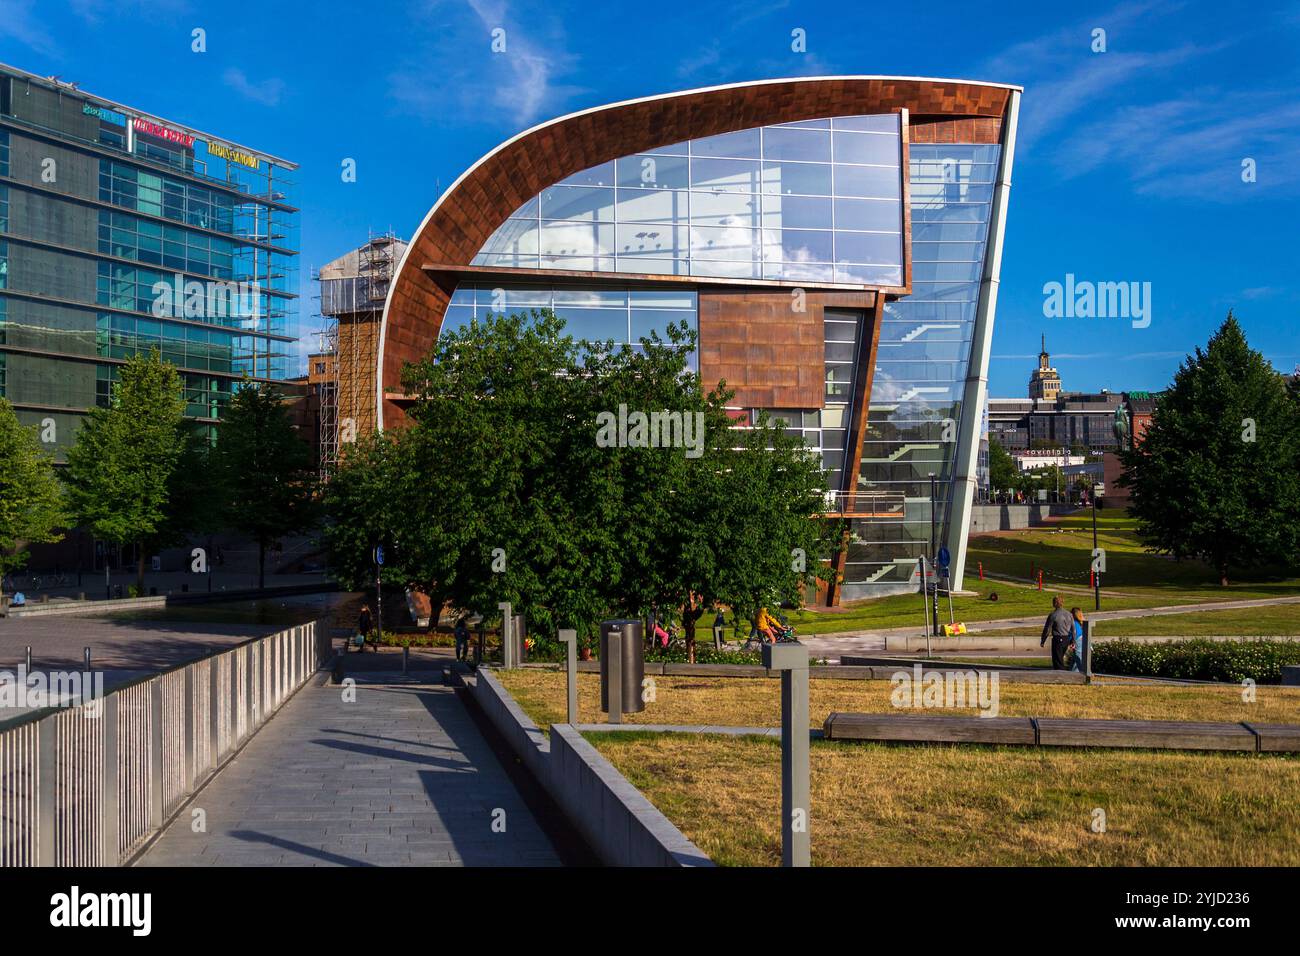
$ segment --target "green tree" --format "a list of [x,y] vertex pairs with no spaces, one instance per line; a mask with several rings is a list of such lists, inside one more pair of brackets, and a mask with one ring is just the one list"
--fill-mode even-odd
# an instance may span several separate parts
[[244,383],[228,405],[212,456],[213,469],[221,495],[225,525],[250,535],[258,545],[258,589],[265,587],[265,557],[268,546],[281,537],[303,530],[314,521],[313,497],[315,480],[311,450],[293,426],[282,392],[274,385]]
[[181,380],[174,366],[161,360],[156,348],[147,356],[137,355],[122,366],[108,408],[93,408],[78,431],[75,444],[69,449],[65,474],[71,510],[78,524],[88,528],[99,538],[119,544],[135,543],[137,547],[137,590],[143,592],[145,551],[173,537],[182,522],[172,508],[173,496],[182,479],[177,470],[193,447],[190,428],[185,424]]
[[0,397],[0,577],[25,566],[29,555],[22,549],[26,544],[55,542],[63,538],[58,529],[66,525],[63,492],[55,475],[51,458],[41,447],[35,428],[22,426],[8,401]]
[[[562,626],[592,637],[598,621],[615,614],[636,616],[653,607],[679,609],[691,640],[695,621],[713,601],[741,604],[796,597],[802,575],[792,571],[791,549],[804,546],[811,574],[818,571],[823,523],[808,518],[820,507],[821,470],[775,425],[744,434],[731,430],[723,386],[706,394],[686,363],[695,336],[683,326],[643,341],[638,348],[574,341],[550,312],[530,316],[499,316],[444,334],[429,358],[406,369],[403,387],[414,398],[409,429],[365,441],[350,451],[326,490],[330,519],[326,533],[336,574],[352,586],[373,580],[370,550],[381,541],[392,556],[384,571],[385,583],[420,582],[441,600],[491,616],[500,601],[510,601],[536,633],[551,635]],[[665,412],[704,419],[703,441],[696,448],[611,446],[597,437],[621,407],[627,412]],[[776,447],[772,454],[739,456],[733,446],[747,441]]]
[[1121,455],[1126,471],[1119,483],[1131,489],[1130,512],[1138,518],[1138,533],[1150,551],[1206,559],[1226,586],[1230,568],[1264,564],[1280,568],[1294,562],[1298,540],[1296,508],[1300,495],[1300,416],[1282,378],[1258,352],[1250,348],[1239,324],[1231,312],[1206,347],[1185,359],[1169,389],[1160,397],[1140,448]]
[[989,470],[991,487],[996,490],[1011,489],[1015,487],[1019,474],[1014,458],[995,437],[989,437]]

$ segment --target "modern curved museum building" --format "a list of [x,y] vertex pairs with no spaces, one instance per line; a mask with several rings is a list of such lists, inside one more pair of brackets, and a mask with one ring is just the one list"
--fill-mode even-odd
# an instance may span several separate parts
[[980,435],[1020,91],[1014,86],[957,80],[858,76],[767,80],[655,96],[590,109],[541,124],[500,145],[463,174],[424,217],[389,285],[379,342],[376,409],[382,428],[404,421],[401,368],[427,354],[441,331],[494,311],[552,307],[576,337],[630,342],[683,317],[699,332],[698,368],[707,386],[723,378],[733,390],[738,423],[763,408],[782,419],[822,456],[828,479],[827,511],[851,519],[850,547],[838,563],[842,581],[823,597],[833,602],[918,588],[918,558],[931,550],[931,473],[938,479],[935,512],[939,540],[950,552],[952,585],[961,586]]

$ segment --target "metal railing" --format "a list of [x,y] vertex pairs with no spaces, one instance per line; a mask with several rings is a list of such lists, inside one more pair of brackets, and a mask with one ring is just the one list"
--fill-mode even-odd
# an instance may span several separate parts
[[128,861],[210,775],[334,654],[327,620],[320,620],[258,638],[122,686],[101,698],[65,708],[49,708],[0,724],[0,866],[116,866]]

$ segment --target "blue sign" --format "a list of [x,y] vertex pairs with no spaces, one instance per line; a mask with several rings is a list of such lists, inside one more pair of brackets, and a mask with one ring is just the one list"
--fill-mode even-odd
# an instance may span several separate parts
[[950,553],[946,546],[941,546],[937,556],[937,562],[940,567],[946,569],[950,563]]
[[377,566],[384,566],[384,551],[382,545],[375,547],[374,556],[374,560]]

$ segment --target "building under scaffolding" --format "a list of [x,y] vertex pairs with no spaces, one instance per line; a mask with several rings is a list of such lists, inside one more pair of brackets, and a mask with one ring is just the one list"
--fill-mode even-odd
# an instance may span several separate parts
[[320,382],[320,460],[322,476],[328,475],[338,462],[341,448],[376,429],[376,379],[382,311],[392,277],[407,245],[390,233],[372,238],[361,247],[323,266],[316,275],[320,291],[320,312],[324,325],[321,357],[329,380]]

